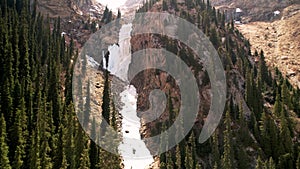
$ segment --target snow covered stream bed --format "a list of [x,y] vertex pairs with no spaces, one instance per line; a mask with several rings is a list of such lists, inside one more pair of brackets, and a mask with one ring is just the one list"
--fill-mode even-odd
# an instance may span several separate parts
[[[135,87],[130,85],[125,87],[124,91],[120,94],[122,105],[123,105],[119,113],[122,115],[122,132],[123,140],[120,144],[119,151],[123,159],[124,169],[139,169],[148,168],[154,161],[151,155],[144,142],[141,138],[140,129],[141,125],[140,120],[137,116],[137,95]],[[129,84],[127,78],[128,68],[131,61],[131,46],[130,42],[131,36],[132,24],[127,24],[122,26],[120,30],[119,37],[119,45],[113,45],[108,48],[109,52],[110,52],[107,69],[111,72],[111,74],[121,79]],[[103,57],[103,65],[106,65],[106,61]]]
[[150,153],[145,144],[141,139],[139,129],[141,125],[140,120],[136,115],[137,96],[136,89],[132,86],[127,86],[125,90],[121,94],[121,100],[124,104],[123,109],[122,107],[121,113],[123,118],[122,121],[122,125],[123,143],[120,144],[119,149],[124,161],[123,162],[126,169],[140,169],[144,168],[148,166],[153,162],[153,158]]

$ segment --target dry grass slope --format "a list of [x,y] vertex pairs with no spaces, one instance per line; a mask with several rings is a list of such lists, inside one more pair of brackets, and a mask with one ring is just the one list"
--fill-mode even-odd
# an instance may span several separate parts
[[284,9],[281,19],[273,22],[253,22],[246,24],[241,25],[237,25],[237,27],[242,33],[245,37],[249,39],[252,45],[253,51],[256,50],[260,51],[261,49],[265,51],[265,55],[267,63],[273,68],[278,67],[281,72],[288,77],[291,83],[296,86],[300,87],[300,23],[300,5],[293,5]]

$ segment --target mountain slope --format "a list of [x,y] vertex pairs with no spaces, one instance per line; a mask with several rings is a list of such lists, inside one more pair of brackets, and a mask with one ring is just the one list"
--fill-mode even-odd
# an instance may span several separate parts
[[265,1],[256,0],[250,3],[244,0],[225,0],[221,1],[217,0],[212,0],[212,4],[218,9],[223,10],[229,10],[228,19],[236,15],[235,12],[237,8],[242,9],[241,18],[242,24],[237,23],[236,26],[247,39],[249,39],[252,46],[252,51],[258,50],[256,51],[264,50],[267,63],[272,69],[278,67],[281,72],[288,77],[291,83],[296,87],[300,87],[299,64],[299,51],[300,45],[298,41],[300,25],[298,21],[300,17],[299,11],[300,7],[300,1],[295,0]]
[[217,9],[226,10],[231,13],[232,13],[237,9],[235,8],[240,8],[243,12],[243,18],[244,22],[259,21],[269,21],[277,18],[278,20],[278,17],[274,17],[274,11],[278,11],[277,10],[281,11],[286,7],[290,6],[290,5],[299,3],[299,1],[297,0],[254,0],[250,2],[251,1],[245,0],[211,0],[212,5],[216,7]]
[[[177,168],[257,168],[261,165],[272,168],[296,168],[299,148],[299,128],[295,127],[300,113],[299,90],[293,88],[279,71],[273,71],[267,68],[263,52],[257,53],[251,52],[249,41],[235,28],[233,23],[224,24],[222,14],[211,8],[208,4],[204,4],[200,1],[187,1],[174,5],[173,1],[160,1],[156,3],[150,2],[151,6],[145,6],[137,11],[143,12],[148,11],[152,12],[165,11],[182,17],[197,25],[211,40],[218,51],[227,75],[227,105],[221,122],[213,137],[203,144],[199,144],[197,139],[206,119],[211,99],[209,81],[205,70],[201,69],[203,65],[196,61],[197,57],[185,45],[170,38],[157,35],[141,35],[132,38],[132,48],[133,52],[146,48],[165,48],[171,52],[176,54],[195,72],[195,76],[199,81],[199,94],[202,100],[198,117],[191,132],[180,144],[168,151],[156,157],[160,168],[172,167]],[[168,98],[168,107],[159,118],[151,122],[143,123],[142,131],[143,137],[150,137],[156,135],[173,124],[180,108],[180,92],[174,80],[166,72],[151,70],[145,70],[131,82],[137,89],[139,96],[138,109],[145,112],[149,107],[148,97],[151,90],[159,89],[165,92]],[[170,133],[168,138],[163,138],[168,142],[178,135],[182,129],[178,128],[177,133]],[[139,114],[145,122],[151,115]],[[151,149],[155,144],[148,142],[147,146]]]
[[267,63],[270,67],[274,69],[276,67],[285,75],[287,76],[292,84],[300,89],[300,68],[300,45],[299,41],[300,37],[300,5],[294,5],[288,7],[283,10],[282,14],[281,19],[273,22],[253,22],[246,24],[236,25],[243,35],[249,40],[252,45],[252,51],[257,50],[257,51],[264,50]]
[[37,10],[41,12],[45,15],[49,14],[50,17],[56,17],[60,16],[61,18],[70,17],[76,13],[78,13],[80,9],[84,8],[85,7],[89,7],[96,3],[92,0],[37,0]]
[[[82,6],[80,0],[74,9],[67,5],[68,1],[56,2],[62,6],[57,6],[53,3],[43,0],[40,9],[44,9],[45,14],[50,12],[49,18],[31,12],[27,5],[17,8],[8,1],[2,0],[0,4],[0,107],[0,168],[10,169],[14,168],[83,169],[122,168],[121,157],[107,152],[95,144],[84,132],[79,121],[84,121],[84,125],[90,126],[93,139],[102,140],[98,131],[94,130],[97,124],[88,113],[79,117],[75,115],[72,94],[72,76],[76,76],[78,72],[73,73],[74,62],[77,58],[80,45],[84,43],[91,33],[99,29],[95,27],[116,18],[105,8],[106,18],[102,21],[96,22],[101,16],[93,12],[94,20],[89,22],[91,5]],[[225,16],[201,0],[169,1],[158,1],[153,0],[145,3],[138,11],[142,12],[151,11],[163,11],[172,13],[196,24],[209,38],[218,51],[226,73],[227,81],[227,104],[222,121],[211,138],[203,144],[198,143],[198,138],[208,113],[211,100],[211,85],[207,72],[198,58],[188,46],[173,39],[155,34],[138,35],[131,38],[131,48],[133,52],[146,48],[164,48],[175,54],[188,65],[195,74],[201,99],[200,109],[193,128],[185,138],[177,145],[165,153],[156,156],[156,167],[166,169],[233,168],[277,168],[281,169],[292,168],[300,168],[300,148],[299,131],[296,127],[296,120],[300,115],[300,90],[293,88],[279,71],[270,71],[266,66],[264,53],[251,53],[249,41],[234,27],[233,22],[225,24]],[[137,88],[138,96],[138,110],[145,111],[150,105],[148,98],[151,90],[160,89],[165,92],[168,99],[167,108],[158,119],[147,123],[143,122],[141,133],[143,137],[149,137],[160,133],[172,125],[178,114],[180,107],[180,91],[174,79],[165,72],[151,69],[144,71],[131,82]],[[108,70],[103,73],[91,72],[86,66],[92,62],[84,55],[78,67],[86,73],[93,73],[91,80],[79,78],[73,85],[85,85],[77,91],[75,99],[81,104],[77,107],[80,113],[87,112],[92,109],[94,104],[101,107],[111,125],[117,130],[120,118],[117,113],[109,91],[110,76]],[[175,140],[185,129],[179,126],[176,131],[160,139],[166,141]],[[72,15],[61,14],[63,8]],[[147,147],[158,146],[147,142]],[[91,93],[90,90],[97,88],[96,93]],[[28,4],[30,0],[23,0],[24,4]],[[111,140],[104,143],[110,146]],[[80,98],[84,93],[87,98]],[[94,97],[103,100],[98,102]],[[104,137],[113,138],[110,134]],[[150,59],[158,59],[158,55]],[[74,44],[71,38],[78,42]],[[146,119],[142,114],[137,114]],[[55,17],[62,15],[60,19]]]

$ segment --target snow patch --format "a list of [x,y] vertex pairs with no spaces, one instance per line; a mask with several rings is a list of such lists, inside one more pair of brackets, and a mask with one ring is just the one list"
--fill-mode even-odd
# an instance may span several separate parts
[[108,7],[110,9],[116,14],[118,11],[119,8],[123,16],[124,13],[125,14],[134,13],[136,9],[137,9],[143,4],[144,0],[120,0],[116,1],[106,0],[95,0],[99,3],[103,5]]
[[62,32],[61,35],[62,36],[66,35],[67,33],[66,32]]
[[140,121],[136,114],[137,102],[137,96],[136,89],[132,86],[128,86],[121,94],[121,100],[124,104],[123,109],[122,107],[121,113],[123,117],[122,121],[122,125],[123,143],[119,145],[119,149],[124,160],[123,162],[126,169],[141,169],[150,166],[154,162],[153,158],[150,153],[145,144],[141,138],[139,130],[140,126],[141,126]]
[[93,68],[98,69],[98,68],[100,64],[96,61],[95,62],[94,58],[87,55],[86,56],[89,67],[90,66]]
[[[128,67],[131,61],[130,36],[132,24],[126,24],[128,25],[123,25],[120,31],[119,36],[119,45],[114,44],[114,45],[108,47],[108,51],[110,52],[110,56],[108,60],[108,68],[107,68],[111,73],[115,75],[119,78],[125,81],[127,81],[127,79]],[[106,65],[106,61],[104,57],[104,52],[103,54],[103,65]]]
[[236,8],[236,13],[240,13],[243,12],[240,8]]
[[279,12],[278,10],[273,12],[274,14],[274,16],[276,16],[280,14],[280,11]]

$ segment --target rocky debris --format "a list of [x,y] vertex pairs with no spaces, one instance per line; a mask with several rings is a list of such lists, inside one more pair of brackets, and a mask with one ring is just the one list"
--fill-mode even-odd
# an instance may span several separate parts
[[286,74],[287,77],[291,77],[296,76],[296,72],[291,70],[288,70]]
[[96,83],[95,87],[98,88],[100,88],[104,86],[99,83],[101,82],[96,82]]
[[279,58],[282,60],[288,60],[288,56],[283,56]]

